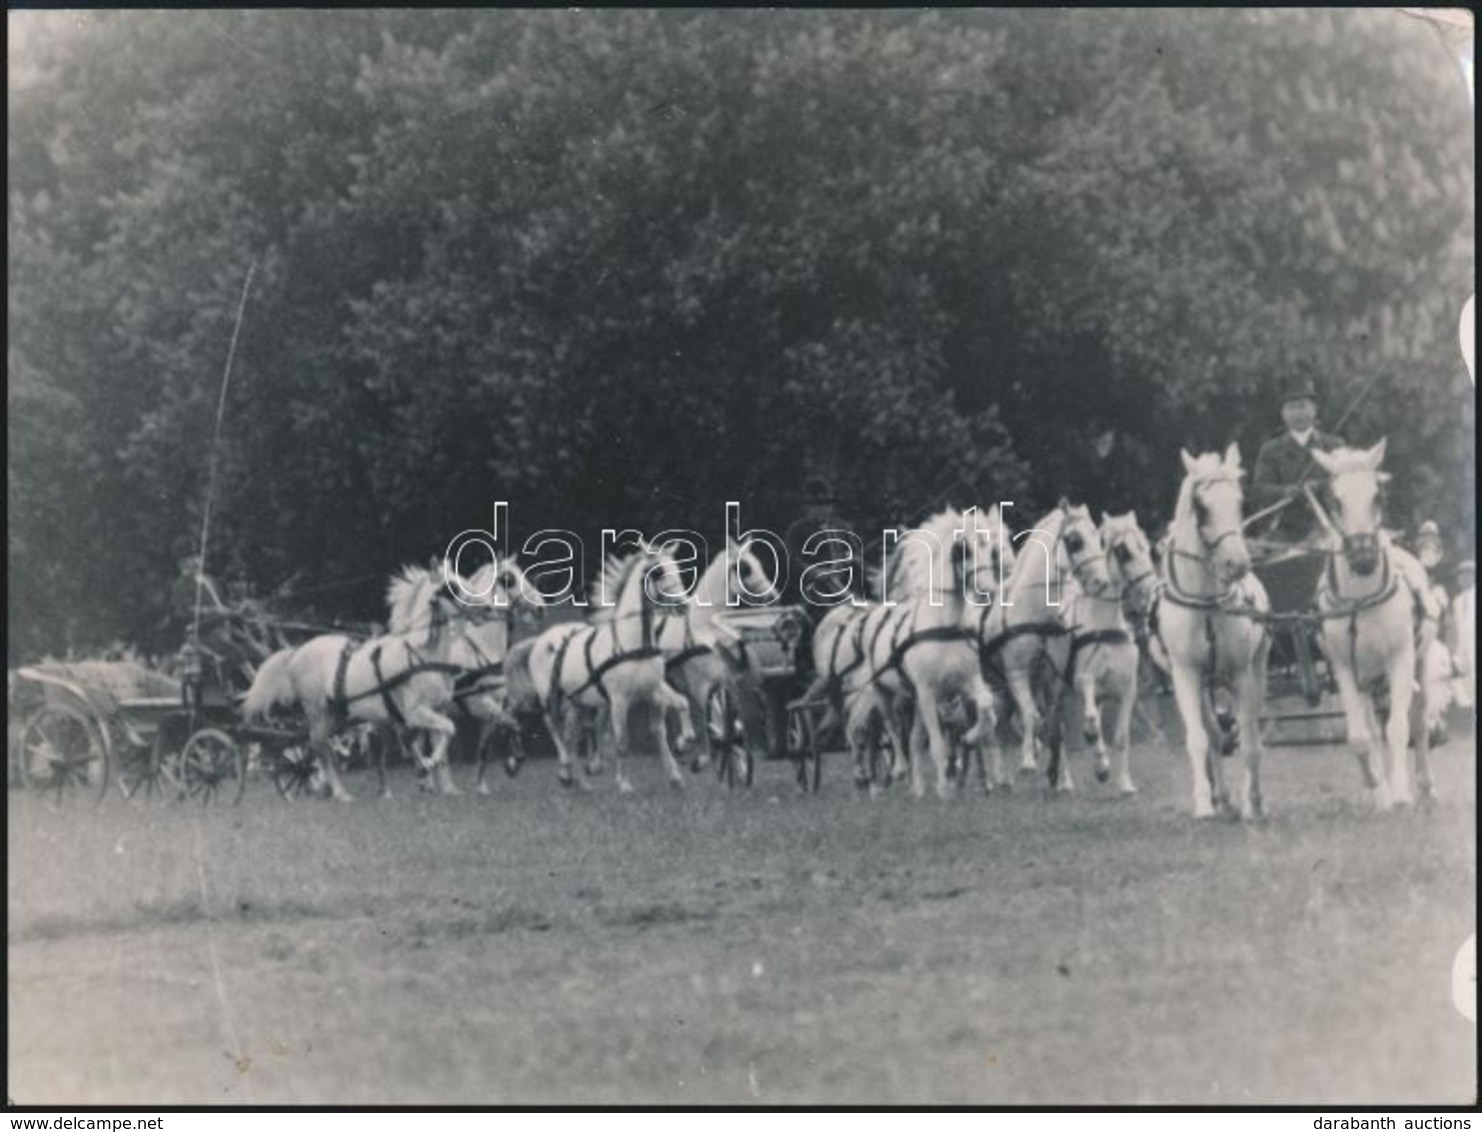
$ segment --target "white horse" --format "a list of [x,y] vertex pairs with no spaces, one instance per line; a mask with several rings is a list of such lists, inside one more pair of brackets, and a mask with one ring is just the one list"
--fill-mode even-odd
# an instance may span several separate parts
[[340,779],[329,739],[351,722],[389,723],[435,735],[433,760],[443,758],[455,726],[445,713],[452,700],[455,666],[449,661],[460,623],[471,616],[435,568],[408,567],[391,582],[388,595],[394,619],[406,628],[363,642],[341,635],[321,635],[295,648],[283,649],[269,657],[258,671],[241,709],[245,718],[261,717],[278,704],[300,704],[309,719],[309,744],[318,759],[321,773],[336,801],[353,800]]
[[[1427,622],[1440,618],[1420,561],[1390,542],[1380,526],[1379,487],[1389,476],[1380,469],[1386,444],[1383,440],[1368,450],[1339,449],[1328,453],[1313,452],[1314,459],[1331,476],[1327,486],[1328,507],[1342,551],[1331,556],[1317,595],[1325,651],[1337,682],[1346,720],[1349,746],[1354,750],[1378,811],[1413,802],[1409,748],[1417,662],[1417,628],[1413,609],[1419,600]],[[1423,796],[1433,795],[1424,725],[1417,730],[1415,778]],[[1375,696],[1387,689],[1388,719],[1381,728]]]
[[[1265,588],[1250,572],[1250,554],[1243,535],[1241,478],[1243,474],[1238,446],[1232,443],[1224,454],[1181,455],[1185,471],[1163,559],[1158,603],[1154,614],[1157,636],[1170,667],[1173,689],[1185,729],[1195,818],[1213,817],[1216,808],[1254,820],[1262,816],[1260,712],[1264,697],[1270,638],[1264,619],[1270,608]],[[1224,688],[1234,699],[1246,774],[1240,801],[1230,800],[1220,758],[1212,753],[1224,739],[1212,699],[1217,688]]]
[[[1101,540],[1106,552],[1111,588],[1098,596],[1080,591],[1078,585],[1067,598],[1063,612],[1069,635],[1069,653],[1066,680],[1074,690],[1081,717],[1083,738],[1096,749],[1095,771],[1098,781],[1107,782],[1113,774],[1102,720],[1108,704],[1114,709],[1111,727],[1111,747],[1115,751],[1117,788],[1124,797],[1137,793],[1130,772],[1130,732],[1137,691],[1140,651],[1130,620],[1147,616],[1157,584],[1150,545],[1133,512],[1123,516],[1102,516]],[[1069,768],[1063,772],[1069,782]],[[1051,779],[1058,776],[1052,767]]]
[[[731,600],[743,598],[763,604],[776,600],[776,588],[752,550],[750,540],[740,544],[728,536],[725,553],[713,559],[696,584],[693,592],[677,615],[665,618],[658,628],[658,643],[665,656],[666,680],[685,697],[696,741],[694,765],[697,770],[709,764],[712,752],[708,713],[712,695],[721,688],[732,689],[747,676],[744,658],[735,653],[733,638],[723,628],[716,614],[723,615]],[[736,753],[739,758],[750,758],[744,742]],[[744,775],[744,767],[738,767],[738,774]]]
[[[871,717],[882,717],[896,751],[904,756],[912,794],[921,798],[926,787],[914,753],[926,740],[936,769],[936,791],[939,797],[949,796],[949,744],[942,722],[942,710],[949,700],[958,696],[974,705],[977,721],[963,737],[964,744],[986,743],[996,722],[992,693],[980,674],[972,627],[977,619],[976,601],[989,601],[997,585],[992,555],[981,549],[997,528],[996,516],[946,509],[902,537],[890,555],[881,588],[882,604],[866,612],[858,634],[863,660],[849,680],[846,698],[846,733],[854,750],[857,775],[866,772]],[[911,716],[910,742],[906,738],[904,723]]]
[[[477,757],[476,791],[481,795],[490,793],[485,781],[488,741],[496,730],[509,734],[517,725],[504,708],[504,662],[517,609],[540,611],[546,605],[540,594],[529,584],[513,558],[498,558],[479,567],[470,578],[449,577],[449,586],[474,619],[460,625],[447,657],[456,668],[452,703],[457,713],[477,722],[475,745]],[[426,777],[444,794],[460,793],[452,779],[449,761],[414,743],[412,751]],[[407,632],[410,626],[400,623],[407,613],[393,610],[389,624],[391,632]],[[382,743],[382,796],[389,796],[384,774],[384,753],[386,744]]]
[[[1082,593],[1100,596],[1111,584],[1099,532],[1087,508],[1061,500],[1058,506],[1029,529],[1013,536],[1026,541],[998,602],[980,612],[975,631],[983,674],[995,691],[1008,693],[1021,727],[1020,772],[1038,773],[1038,744],[1043,720],[1046,742],[1054,753],[1049,766],[1060,774],[1051,784],[1060,789],[1071,789],[1063,758],[1059,758],[1063,688],[1070,647],[1061,613],[1068,583],[1074,582]],[[1006,785],[999,748],[993,743],[994,780]],[[1029,553],[1028,544],[1037,545],[1041,553]]]
[[[559,624],[537,637],[529,649],[513,650],[508,662],[523,664],[542,706],[559,758],[558,776],[563,785],[575,785],[572,754],[583,713],[604,713],[615,753],[616,779],[620,793],[633,792],[623,762],[629,746],[629,712],[640,701],[650,704],[653,736],[672,787],[683,788],[683,777],[668,743],[665,713],[671,709],[680,713],[682,743],[693,739],[686,699],[666,682],[664,657],[659,645],[660,620],[684,600],[684,586],[670,551],[641,543],[638,551],[623,559],[609,558],[597,583],[599,605],[588,622]],[[510,681],[527,679],[510,669]]]

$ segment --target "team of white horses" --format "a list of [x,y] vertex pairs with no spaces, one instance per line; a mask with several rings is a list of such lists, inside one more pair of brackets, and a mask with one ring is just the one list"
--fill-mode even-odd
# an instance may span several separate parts
[[[1195,816],[1262,816],[1260,717],[1270,643],[1269,606],[1244,537],[1240,453],[1233,444],[1224,454],[1182,455],[1184,474],[1165,550],[1158,561],[1134,515],[1104,516],[1098,527],[1087,509],[1063,502],[1029,529],[1008,537],[999,509],[946,509],[899,537],[869,581],[870,597],[841,602],[820,620],[811,643],[816,678],[803,700],[826,705],[848,739],[858,784],[872,789],[900,775],[918,798],[926,792],[928,754],[935,792],[944,796],[965,781],[974,765],[983,789],[1007,784],[999,736],[1018,733],[1018,770],[1041,770],[1058,791],[1074,787],[1062,744],[1063,716],[1073,707],[1095,752],[1096,776],[1127,796],[1135,793],[1128,749],[1141,650],[1133,626],[1151,626],[1157,655],[1168,670],[1185,730]],[[648,545],[604,565],[588,620],[559,623],[511,649],[511,623],[518,609],[543,604],[512,560],[499,559],[463,579],[448,565],[406,569],[390,584],[388,634],[365,642],[330,634],[273,655],[260,668],[243,708],[250,718],[281,704],[299,704],[310,721],[310,741],[332,797],[349,800],[328,745],[335,732],[359,723],[390,725],[409,733],[429,783],[455,793],[447,756],[457,710],[481,722],[480,751],[488,732],[527,712],[541,712],[557,747],[559,780],[571,786],[579,728],[596,726],[614,757],[618,790],[633,790],[625,769],[633,708],[643,703],[669,782],[683,785],[667,721],[701,764],[708,754],[707,706],[715,689],[747,680],[722,623],[731,598],[768,601],[776,596],[752,545],[730,541],[689,589],[668,546]],[[1419,563],[1388,540],[1379,520],[1382,443],[1369,450],[1342,450],[1316,457],[1329,474],[1330,561],[1315,599],[1327,656],[1342,696],[1350,743],[1378,809],[1413,801],[1408,737],[1417,633],[1410,585]],[[1222,727],[1215,696],[1233,701],[1238,728]],[[1421,742],[1414,778],[1423,793],[1432,786]]]

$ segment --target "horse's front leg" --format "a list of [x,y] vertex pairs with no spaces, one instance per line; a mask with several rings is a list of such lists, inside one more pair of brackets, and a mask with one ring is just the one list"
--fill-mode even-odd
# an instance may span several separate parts
[[426,765],[439,792],[445,795],[457,795],[461,792],[452,779],[447,753],[450,743],[457,731],[453,721],[427,704],[418,704],[404,712],[406,727],[426,733],[432,744],[432,749]]
[[1037,743],[1039,728],[1039,715],[1032,684],[1032,666],[1027,666],[1012,673],[1009,678],[1009,688],[1020,722],[1022,733],[1020,749],[1019,770],[1020,774],[1034,774],[1038,772],[1038,760]]
[[[612,738],[615,780],[619,793],[627,795],[634,793],[634,788],[627,776],[625,760],[628,753],[629,735],[629,719],[631,704],[625,693],[615,693],[606,705],[610,732]],[[663,720],[661,712],[658,720],[662,728]],[[667,742],[664,748],[667,754]],[[672,753],[668,758],[672,762]]]
[[1414,800],[1410,765],[1409,744],[1412,708],[1415,697],[1414,686],[1415,658],[1412,646],[1399,649],[1399,655],[1391,664],[1389,674],[1391,707],[1384,731],[1388,752],[1389,776],[1393,802],[1398,805],[1412,805]]
[[1171,673],[1175,697],[1186,732],[1185,743],[1192,781],[1193,811],[1196,819],[1214,817],[1213,794],[1210,760],[1210,739],[1204,723],[1203,692],[1200,677],[1196,670],[1175,663]]
[[1241,812],[1246,821],[1261,821],[1265,817],[1263,796],[1261,788],[1261,765],[1264,752],[1260,726],[1260,717],[1265,685],[1264,665],[1259,664],[1246,670],[1239,679],[1236,690],[1241,742],[1245,764],[1245,777]]
[[[1075,696],[1080,708],[1083,741],[1095,749],[1094,770],[1097,780],[1105,784],[1111,778],[1111,766],[1102,721],[1101,705],[1098,698],[1098,675],[1090,671],[1082,671],[1076,678]],[[1088,669],[1092,666],[1088,663],[1082,667]]]
[[[1392,802],[1387,773],[1383,763],[1374,758],[1374,738],[1379,728],[1371,725],[1372,714],[1363,694],[1358,687],[1354,675],[1344,663],[1334,663],[1332,667],[1344,711],[1347,733],[1347,744],[1356,757],[1366,786],[1370,791],[1376,810],[1382,812],[1389,810]],[[1330,647],[1327,652],[1330,658],[1341,655],[1341,651]]]
[[[691,724],[690,700],[662,679],[651,701],[658,708],[653,714],[653,735],[671,786],[676,789],[683,789],[685,784],[682,772],[668,741],[667,713],[671,711],[679,712],[681,724],[681,743],[687,745],[694,742],[695,731]],[[704,730],[708,741],[708,726]]]
[[1115,708],[1112,724],[1112,746],[1115,753],[1115,769],[1116,787],[1121,796],[1133,796],[1137,791],[1130,772],[1130,739],[1131,727],[1137,696],[1137,675],[1138,659],[1135,652],[1130,654],[1127,666],[1117,674],[1114,683],[1113,695]]

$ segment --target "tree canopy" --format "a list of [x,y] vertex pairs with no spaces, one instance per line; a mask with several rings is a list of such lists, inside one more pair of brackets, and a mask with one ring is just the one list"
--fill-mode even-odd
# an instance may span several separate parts
[[247,264],[258,261],[227,404],[209,565],[265,591],[296,588],[331,613],[374,616],[385,571],[432,555],[506,499],[519,538],[540,528],[689,527],[719,535],[725,500],[740,499],[748,523],[784,527],[810,471],[834,477],[844,510],[865,528],[895,523],[934,503],[1015,501],[1023,518],[1067,491],[1156,523],[1170,511],[1180,445],[1254,448],[1277,427],[1276,388],[1303,361],[1318,372],[1328,425],[1371,383],[1342,430],[1355,443],[1389,435],[1393,523],[1432,516],[1469,547],[1474,525],[1473,397],[1456,343],[1456,320],[1474,273],[1472,121],[1463,83],[1424,26],[1382,10],[1180,11],[133,11],[54,14],[31,30],[9,97],[9,474],[12,655],[119,637],[161,643],[175,540],[198,530],[219,383]]

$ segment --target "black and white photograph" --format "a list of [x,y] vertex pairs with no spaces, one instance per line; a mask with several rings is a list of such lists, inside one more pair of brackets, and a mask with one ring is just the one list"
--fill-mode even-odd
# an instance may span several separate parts
[[1471,1106],[1476,1100],[1475,215],[1473,13],[1444,8],[8,9],[6,1096],[10,1108],[511,1107]]

